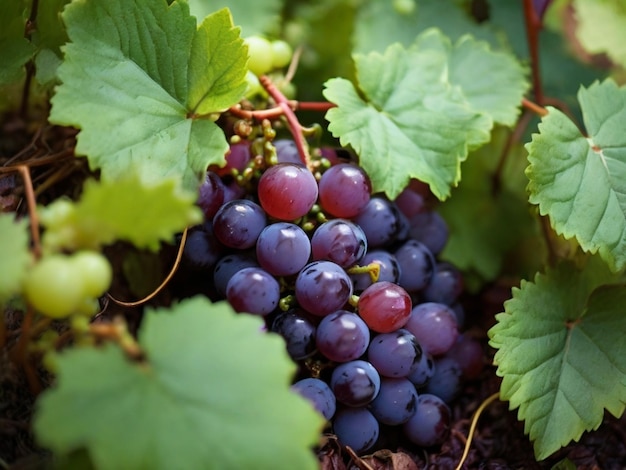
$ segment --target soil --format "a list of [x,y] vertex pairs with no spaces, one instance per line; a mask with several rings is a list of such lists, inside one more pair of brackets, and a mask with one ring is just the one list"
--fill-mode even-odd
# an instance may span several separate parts
[[[384,438],[377,451],[370,455],[358,457],[341,449],[333,435],[324,435],[322,446],[317,451],[323,470],[382,469],[408,470],[421,469],[454,469],[461,460],[473,414],[485,399],[498,391],[500,382],[491,363],[493,351],[487,344],[486,332],[493,323],[494,314],[500,311],[510,292],[508,282],[488,287],[481,295],[467,299],[468,311],[473,312],[471,322],[472,334],[483,341],[485,352],[485,368],[480,378],[466,384],[460,396],[452,405],[453,423],[449,439],[437,449],[418,449],[403,440],[394,429],[384,430]],[[598,430],[584,434],[578,443],[572,443],[544,461],[536,463],[531,445],[513,411],[508,411],[508,403],[496,401],[488,406],[480,418],[463,468],[491,470],[520,469],[548,469],[567,458],[572,464],[561,468],[617,470],[626,468],[626,416],[619,419],[607,415]],[[30,130],[25,122],[14,116],[4,118],[0,146],[0,208],[5,212],[27,213],[22,180],[16,172],[2,172],[3,167],[27,164],[30,168],[39,203],[44,203],[62,194],[77,195],[82,181],[89,173],[83,160],[71,159],[75,132],[53,127]],[[49,461],[48,454],[36,446],[30,431],[30,424],[38,388],[36,382],[46,387],[51,379],[35,361],[16,366],[14,350],[24,316],[19,310],[7,309],[0,327],[0,368],[0,468],[18,470],[44,468]],[[129,323],[135,327],[140,317],[133,310]]]

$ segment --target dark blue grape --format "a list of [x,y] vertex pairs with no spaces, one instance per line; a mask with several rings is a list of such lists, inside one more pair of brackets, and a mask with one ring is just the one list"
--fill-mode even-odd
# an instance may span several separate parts
[[314,261],[303,268],[296,279],[295,288],[295,294],[298,302],[302,308],[313,315],[324,316],[342,308],[348,301],[352,295],[352,283],[347,273],[338,265],[329,261]]
[[256,250],[257,260],[262,267],[275,276],[286,276],[296,274],[306,265],[309,260],[311,251],[311,244],[309,239],[305,232],[298,226],[294,224],[285,222],[279,222],[267,226],[262,231],[257,239]]
[[345,408],[337,411],[333,423],[333,430],[342,446],[348,446],[358,454],[362,453],[372,448],[377,441],[380,431],[380,427],[378,422],[371,412],[365,408]]
[[217,238],[225,245],[232,248],[241,249],[250,248],[254,246],[261,231],[265,228],[267,221],[265,213],[259,205],[249,200],[243,199],[237,199],[228,202],[221,207],[215,215],[213,222],[214,231]]
[[340,362],[346,362],[357,359],[364,354],[368,346],[370,338],[370,333],[368,328],[364,321],[356,314],[345,310],[339,310],[324,317],[317,327],[316,338],[317,350],[327,358],[333,361]]
[[281,335],[285,339],[288,353],[293,360],[301,360],[311,356],[316,352],[316,326],[304,316],[303,311],[299,309],[292,309],[276,316],[273,321],[270,330]]
[[315,378],[305,378],[294,383],[291,388],[303,397],[311,402],[314,408],[328,420],[329,420],[334,416],[336,409],[336,399],[332,391],[325,381]]
[[229,279],[226,289],[226,298],[235,311],[261,315],[265,315],[273,311],[278,305],[280,298],[280,286],[277,280],[270,274],[260,268],[254,267],[248,267],[237,272]]
[[353,407],[360,407],[368,404],[375,398],[379,391],[380,387],[380,375],[376,370],[369,362],[361,360],[355,360],[338,365],[333,372],[330,381],[330,385],[338,401],[345,405]]
[[414,239],[410,239],[396,250],[395,255],[400,266],[400,277],[398,284],[404,288],[407,292],[416,292],[425,288],[430,281],[434,273],[436,264],[434,256],[426,246]]
[[352,266],[360,261],[367,251],[367,239],[362,229],[350,221],[342,219],[333,219],[322,224],[317,228],[313,235],[311,241],[313,260],[326,260],[331,261],[344,268]]
[[383,377],[381,380],[381,386],[378,395],[368,407],[379,422],[389,425],[398,425],[406,422],[412,417],[416,410],[418,395],[415,385],[405,378],[391,378]]
[[405,329],[400,329],[393,332],[380,334],[373,338],[368,349],[368,360],[382,376],[389,377],[404,377],[409,374],[414,364],[420,361],[423,354],[422,349],[415,336]]
[[404,433],[409,440],[419,446],[424,447],[428,447],[440,445],[447,439],[450,431],[451,413],[449,407],[439,397],[428,394],[421,394],[418,398],[417,408],[413,415],[403,426]]

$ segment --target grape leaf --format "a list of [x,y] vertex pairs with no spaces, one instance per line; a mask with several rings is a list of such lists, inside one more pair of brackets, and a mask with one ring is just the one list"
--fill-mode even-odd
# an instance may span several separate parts
[[574,237],[584,250],[592,253],[599,252],[614,271],[622,270],[626,265],[626,136],[623,130],[623,124],[626,119],[626,87],[619,88],[611,79],[601,83],[596,82],[586,89],[582,87],[578,95],[588,136],[583,136],[574,123],[560,111],[550,107],[549,114],[543,118],[539,126],[540,134],[534,134],[531,142],[527,146],[530,164],[526,171],[529,181],[530,203],[538,204],[541,215],[548,214],[555,231],[568,239]]
[[33,55],[35,51],[35,47],[24,37],[25,27],[24,7],[21,0],[9,0],[3,7],[2,15],[0,15],[0,85],[11,83],[17,81],[24,75],[25,71],[24,66]]
[[626,284],[615,284],[618,280],[601,260],[591,259],[582,270],[570,262],[564,262],[554,269],[536,276],[534,282],[522,281],[520,289],[513,288],[513,298],[505,303],[505,312],[496,316],[497,324],[489,330],[490,344],[497,349],[493,362],[498,366],[497,374],[503,378],[500,394],[502,399],[509,400],[511,409],[519,407],[518,418],[525,421],[525,431],[534,443],[535,457],[542,460],[572,440],[578,440],[584,431],[595,429],[601,424],[605,408],[618,418],[624,410],[626,401],[626,342],[622,341],[626,333],[626,316],[622,310],[626,300]]
[[[451,198],[437,209],[447,222],[449,229],[449,239],[440,256],[463,270],[476,273],[477,289],[486,281],[492,281],[506,268],[509,273],[517,275],[524,272],[531,275],[541,268],[546,260],[546,247],[538,220],[529,212],[526,190],[527,180],[524,175],[527,153],[522,145],[514,145],[507,149],[507,156],[503,167],[498,169],[500,158],[507,145],[509,130],[498,126],[492,134],[490,143],[471,153],[463,166],[463,180],[452,192]],[[532,245],[532,253],[523,253],[519,260],[512,257],[527,245]],[[498,182],[494,179],[498,170]]]
[[606,53],[612,61],[621,66],[626,68],[626,3],[622,0],[574,0],[573,4],[576,11],[577,27],[577,38],[589,53]]
[[[434,28],[421,34],[411,48],[406,49],[397,43],[389,46],[384,54],[354,55],[359,89],[344,79],[331,79],[325,84],[324,97],[337,105],[326,114],[332,134],[340,139],[342,146],[351,145],[360,157],[360,163],[371,177],[374,191],[383,191],[392,199],[404,188],[411,176],[429,184],[433,193],[442,200],[449,196],[451,187],[457,185],[460,179],[460,164],[467,156],[469,150],[480,146],[489,140],[489,132],[495,120],[509,124],[514,121],[520,100],[527,86],[523,76],[524,70],[508,55],[490,51],[485,43],[473,40],[468,36],[462,38],[453,46],[448,39]],[[473,59],[472,70],[482,70],[478,64],[485,63],[492,72],[487,80],[482,73],[479,86],[472,82],[476,76],[470,71],[461,72],[466,54]],[[501,101],[496,104],[489,95],[498,96]]]
[[37,48],[37,53],[35,57],[36,72],[36,76],[39,83],[44,84],[54,83],[56,79],[56,71],[62,60],[61,46],[67,42],[67,35],[65,27],[61,19],[61,13],[66,4],[71,0],[50,0],[45,2],[40,3],[37,8],[37,14],[36,27],[33,32],[31,40]]
[[407,47],[413,43],[417,34],[431,27],[436,27],[453,40],[457,39],[463,35],[470,33],[473,37],[487,41],[494,46],[498,46],[500,42],[489,22],[477,24],[459,4],[453,0],[418,0],[415,10],[406,13],[397,11],[392,1],[386,2],[366,2],[359,6],[354,28],[353,39],[355,52],[366,53],[373,51],[384,52],[387,46],[395,42],[399,42]]
[[202,215],[200,209],[194,205],[196,194],[180,191],[177,180],[171,178],[152,184],[145,183],[137,176],[128,175],[123,179],[99,182],[94,180],[86,181],[80,201],[72,203],[65,199],[60,199],[39,210],[41,222],[46,228],[42,241],[45,247],[57,249],[61,247],[73,250],[81,248],[94,249],[117,240],[129,241],[139,248],[158,250],[160,241],[172,241],[176,232],[182,231],[186,226],[196,224],[202,221]]
[[57,385],[46,391],[39,399],[34,424],[36,434],[41,444],[62,455],[83,447],[87,449],[97,469],[137,468],[166,469],[180,468],[261,469],[281,469],[280,462],[289,462],[289,468],[317,469],[317,461],[309,447],[316,443],[324,420],[309,403],[290,390],[289,385],[296,368],[287,355],[285,345],[279,336],[261,332],[262,320],[252,315],[237,314],[225,303],[211,304],[206,298],[196,297],[182,302],[171,309],[148,310],[139,332],[139,343],[147,359],[142,362],[131,362],[118,347],[111,345],[100,348],[81,348],[59,354]]
[[209,163],[222,164],[228,147],[223,131],[211,120],[211,115],[237,102],[246,89],[245,79],[247,52],[227,10],[221,10],[207,17],[198,28],[185,2],[173,2],[141,0],[97,0],[90,2],[73,2],[64,11],[63,16],[71,42],[66,45],[64,61],[58,71],[61,84],[52,100],[51,122],[80,128],[76,148],[77,155],[86,155],[92,168],[100,168],[103,179],[117,179],[130,171],[140,174],[148,181],[171,175],[182,177],[186,188],[195,189]]
[[29,241],[27,220],[23,219],[18,221],[14,220],[14,215],[6,213],[0,213],[0,305],[12,295],[18,293],[20,289],[22,280],[25,275],[31,259],[29,248]]
[[[281,19],[280,15],[285,1],[283,0],[189,0],[190,9],[192,14],[200,19],[217,10],[226,7],[230,10],[235,24],[240,27],[244,36],[259,35],[267,34],[274,35],[279,34]],[[254,10],[254,14],[250,13]]]

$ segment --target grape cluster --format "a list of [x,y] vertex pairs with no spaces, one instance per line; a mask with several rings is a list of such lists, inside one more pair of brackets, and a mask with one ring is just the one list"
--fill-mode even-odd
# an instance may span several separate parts
[[461,332],[465,314],[458,300],[463,288],[462,274],[452,265],[436,260],[448,237],[448,228],[438,213],[428,208],[421,193],[407,187],[395,201],[372,192],[369,177],[358,165],[328,148],[316,149],[308,168],[303,164],[292,140],[281,139],[267,142],[261,154],[247,141],[231,144],[225,168],[210,168],[197,200],[206,217],[205,223],[190,232],[184,252],[184,264],[207,273],[213,297],[227,299],[236,311],[264,316],[268,330],[284,337],[289,356],[302,367],[292,388],[310,401],[329,422],[339,441],[360,454],[373,448],[381,436],[381,426],[398,426],[409,441],[424,447],[442,444],[449,432],[451,415],[448,404],[459,394],[462,380],[479,375],[483,358],[481,344]]

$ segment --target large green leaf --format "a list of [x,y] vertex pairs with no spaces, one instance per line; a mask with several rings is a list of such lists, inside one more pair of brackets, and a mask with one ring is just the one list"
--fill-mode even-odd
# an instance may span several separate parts
[[26,218],[17,222],[12,214],[8,214],[0,213],[0,306],[12,295],[18,293],[21,287],[21,283],[31,260],[29,249],[29,245],[28,224]]
[[[351,145],[359,155],[361,164],[371,177],[374,191],[383,191],[393,199],[404,187],[411,176],[428,183],[434,194],[442,200],[449,196],[451,187],[457,185],[460,179],[460,164],[467,156],[469,150],[480,146],[489,140],[489,132],[495,120],[511,125],[518,113],[517,108],[527,85],[522,67],[508,54],[491,52],[486,44],[464,36],[454,45],[436,29],[430,29],[421,34],[411,48],[406,49],[398,44],[391,45],[383,54],[354,55],[359,89],[344,79],[331,79],[326,83],[325,98],[338,105],[325,115],[330,122],[329,129],[345,145]],[[482,68],[481,64],[490,69],[490,75],[476,75]],[[465,57],[472,59],[472,70],[463,69],[467,64]],[[500,101],[492,101],[495,95]]]
[[200,20],[206,16],[222,8],[227,7],[231,11],[234,23],[242,28],[242,33],[246,36],[265,34],[277,34],[280,29],[280,14],[285,0],[189,0],[190,9],[192,14],[196,16]]
[[544,459],[572,440],[578,440],[584,431],[595,429],[601,424],[605,408],[617,418],[623,413],[626,401],[626,343],[623,339],[626,334],[626,318],[623,307],[626,303],[626,286],[622,284],[610,284],[619,281],[600,260],[593,259],[581,270],[571,263],[564,263],[544,274],[538,274],[533,282],[522,281],[521,288],[513,290],[513,298],[505,303],[505,312],[496,316],[497,324],[489,330],[490,344],[497,349],[494,361],[498,367],[497,374],[503,377],[500,394],[502,399],[509,400],[511,409],[519,407],[518,418],[525,421],[525,431],[534,443],[536,459]]
[[406,46],[412,44],[417,34],[429,28],[436,27],[449,37],[454,40],[466,34],[488,41],[495,46],[499,41],[489,23],[478,24],[471,17],[455,0],[417,0],[415,9],[409,12],[398,11],[393,1],[368,1],[359,5],[357,17],[354,26],[353,40],[356,52],[367,53],[373,51],[383,52],[391,43],[399,42]]
[[614,62],[622,67],[626,67],[626,3],[622,0],[574,0],[573,5],[576,11],[577,25],[577,38],[589,53],[606,53]]
[[626,134],[623,129],[626,118],[626,87],[619,88],[611,79],[600,83],[594,83],[588,89],[582,88],[578,95],[588,136],[583,135],[573,122],[561,112],[552,108],[539,125],[540,133],[533,135],[532,141],[527,146],[530,164],[526,171],[530,181],[528,186],[531,202],[538,205],[542,215],[548,214],[554,229],[568,239],[574,236],[584,250],[594,253],[598,251],[614,270],[622,270],[626,265]]
[[246,88],[245,80],[247,52],[227,10],[221,10],[206,18],[198,29],[186,3],[176,1],[168,5],[165,0],[96,0],[88,2],[74,2],[65,9],[63,16],[71,42],[65,46],[65,58],[57,73],[62,82],[52,100],[51,123],[80,127],[76,149],[77,154],[86,155],[92,168],[100,168],[104,179],[115,179],[131,171],[141,174],[144,179],[153,180],[172,175],[182,177],[186,188],[196,188],[208,164],[223,164],[227,145],[224,134],[212,120],[210,114],[219,112],[239,100]]
[[324,420],[309,403],[290,390],[290,383],[296,367],[287,355],[284,343],[279,336],[261,332],[262,320],[251,315],[235,313],[226,303],[212,304],[205,298],[197,297],[182,302],[171,309],[148,310],[140,329],[139,342],[147,358],[140,362],[130,361],[118,347],[80,348],[59,354],[57,384],[42,395],[37,404],[34,428],[39,442],[60,456],[85,447],[96,467],[103,470],[134,469],[214,468],[225,469],[317,469],[317,461],[310,447],[316,443]]
[[125,240],[140,248],[158,250],[161,241],[172,242],[175,234],[182,231],[186,226],[202,222],[202,213],[194,204],[196,197],[195,193],[180,191],[177,179],[168,178],[153,184],[146,183],[137,176],[127,175],[123,178],[115,181],[103,181],[87,180],[80,200],[74,203],[64,199],[57,200],[39,211],[41,222],[46,228],[42,242],[45,247],[55,249],[64,248],[72,250],[81,249],[95,249],[118,240]]

